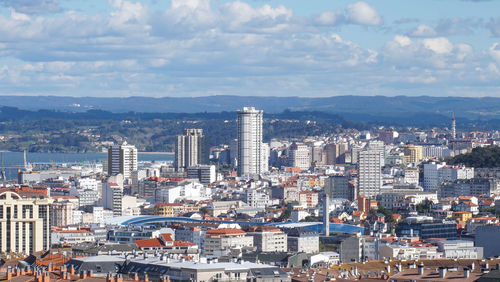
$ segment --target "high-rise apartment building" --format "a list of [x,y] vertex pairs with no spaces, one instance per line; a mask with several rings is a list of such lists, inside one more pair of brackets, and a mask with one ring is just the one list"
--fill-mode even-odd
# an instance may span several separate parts
[[52,203],[52,199],[48,198],[46,194],[24,187],[20,189],[0,189],[0,253],[7,253],[32,254],[44,250],[50,249],[50,227],[51,229],[49,208]]
[[358,180],[359,185],[358,187],[359,195],[370,197],[374,197],[380,193],[380,189],[382,185],[382,167],[384,166],[384,162],[385,148],[382,142],[371,142],[366,148],[359,152],[358,162],[359,170]]
[[406,163],[416,163],[422,160],[423,158],[423,147],[418,145],[406,145],[404,148],[404,153],[403,162]]
[[303,170],[307,170],[310,168],[311,164],[311,152],[310,147],[302,143],[297,143],[295,142],[289,147],[288,152],[288,156],[289,166],[293,167],[297,167]]
[[138,155],[136,147],[132,145],[128,145],[126,141],[121,145],[114,145],[109,147],[108,152],[108,175],[112,175],[123,174],[124,177],[127,178],[131,177],[133,171],[137,170]]
[[174,165],[177,171],[185,171],[188,167],[193,166],[200,164],[209,164],[209,151],[207,139],[203,134],[203,129],[184,129],[183,135],[178,135],[175,145],[175,156]]
[[237,123],[238,127],[238,176],[261,174],[267,165],[263,159],[264,152],[263,151],[262,136],[263,110],[257,110],[253,107],[245,107],[241,110],[237,111],[238,115],[238,119]]

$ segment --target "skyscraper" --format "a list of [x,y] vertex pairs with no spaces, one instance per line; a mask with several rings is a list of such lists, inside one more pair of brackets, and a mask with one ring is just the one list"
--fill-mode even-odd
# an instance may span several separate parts
[[241,110],[237,111],[238,115],[238,119],[237,123],[238,127],[238,176],[261,174],[266,166],[263,159],[262,130],[263,110],[257,110],[253,107],[245,107]]
[[207,138],[203,134],[203,129],[184,129],[183,135],[177,135],[177,140],[175,144],[175,156],[174,165],[177,171],[183,171],[189,167],[201,164],[209,164],[209,152]]
[[108,175],[112,175],[123,174],[124,177],[127,178],[131,177],[133,171],[137,171],[137,148],[133,145],[128,145],[126,141],[121,145],[113,145],[109,147],[108,152]]
[[370,142],[368,146],[363,150],[359,152],[358,162],[359,168],[359,195],[370,197],[374,197],[380,193],[380,189],[382,185],[382,168],[385,161],[384,159],[385,149],[382,141],[376,141],[374,142]]

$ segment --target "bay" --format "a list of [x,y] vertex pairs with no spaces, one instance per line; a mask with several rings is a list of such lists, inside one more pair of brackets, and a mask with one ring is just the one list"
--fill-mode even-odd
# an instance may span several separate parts
[[[70,164],[85,164],[102,163],[107,157],[107,153],[31,153],[27,152],[26,155],[27,162],[36,166],[40,165],[55,164],[53,165]],[[3,156],[3,163],[1,164],[5,170],[7,179],[17,179],[17,170],[24,168],[24,152],[0,152]],[[170,162],[174,160],[174,155],[171,153],[155,152],[157,153],[150,153],[138,152],[138,162],[151,162],[155,161],[159,162],[163,161]]]

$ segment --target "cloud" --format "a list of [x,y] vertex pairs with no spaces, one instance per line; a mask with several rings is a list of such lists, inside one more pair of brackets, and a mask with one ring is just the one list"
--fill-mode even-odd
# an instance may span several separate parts
[[410,33],[411,36],[418,37],[432,37],[437,35],[436,31],[431,27],[427,25],[423,24],[420,25]]
[[349,5],[345,8],[348,16],[349,21],[355,24],[365,25],[369,25],[374,26],[381,25],[383,21],[377,10],[372,7],[365,2],[361,1]]
[[[270,1],[250,4],[240,1],[174,0],[164,10],[155,10],[144,2],[120,0],[109,1],[109,13],[88,14],[76,11],[63,11],[56,15],[37,15],[12,8],[9,15],[0,14],[0,55],[5,59],[0,61],[0,90],[5,94],[32,94],[114,96],[142,95],[153,96],[194,96],[214,94],[255,95],[311,95],[318,96],[346,94],[416,94],[424,88],[435,94],[449,85],[467,86],[497,82],[500,65],[500,47],[493,45],[485,50],[475,50],[469,45],[439,33],[435,26],[420,25],[410,32],[403,31],[395,35],[379,48],[368,48],[354,41],[349,33],[341,33],[344,25],[383,26],[383,20],[376,10],[364,2],[357,2],[342,9],[327,11],[311,16],[296,15],[287,5],[272,5]],[[400,93],[400,88],[410,92]],[[376,32],[382,28],[371,28]]]
[[63,11],[59,4],[59,0],[0,0],[0,5],[11,8],[18,12],[26,14],[40,14],[53,13],[57,13]]

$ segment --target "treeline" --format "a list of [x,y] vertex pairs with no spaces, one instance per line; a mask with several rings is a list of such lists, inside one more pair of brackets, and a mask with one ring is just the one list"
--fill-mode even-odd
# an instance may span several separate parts
[[[210,145],[229,144],[236,136],[236,112],[186,114],[166,113],[114,113],[97,110],[92,110],[82,113],[72,113],[42,110],[38,111],[27,111],[14,108],[2,107],[0,111],[0,134],[5,137],[0,143],[0,149],[15,151],[27,149],[32,152],[75,152],[98,151],[103,147],[98,145],[108,141],[119,143],[122,138],[135,145],[142,151],[172,151],[176,135],[181,134],[184,128],[199,128],[203,129],[209,140]],[[276,114],[265,114],[264,121],[264,141],[268,141],[272,138],[299,138],[307,136],[337,133],[344,128],[368,129],[368,125],[362,123],[346,121],[337,115],[319,112],[295,111],[286,111]]]
[[475,148],[469,153],[458,155],[452,158],[446,160],[448,164],[458,165],[462,164],[466,166],[473,167],[480,167],[487,168],[500,167],[500,147],[496,146],[489,146],[487,147],[479,147]]

